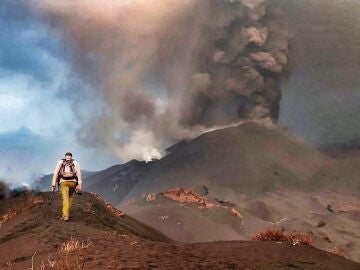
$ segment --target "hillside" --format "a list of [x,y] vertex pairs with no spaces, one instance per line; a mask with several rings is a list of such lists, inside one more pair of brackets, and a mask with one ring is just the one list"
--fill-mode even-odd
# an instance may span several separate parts
[[[229,189],[249,193],[258,193],[274,190],[279,186],[292,188],[309,189],[327,183],[318,183],[310,178],[321,169],[334,163],[331,159],[304,143],[298,140],[280,128],[269,128],[253,122],[248,122],[236,127],[222,129],[206,133],[193,140],[179,144],[170,149],[170,153],[160,160],[148,163],[149,164],[133,161],[123,165],[119,165],[98,173],[90,177],[88,189],[108,198],[115,204],[122,200],[127,193],[131,191],[130,196],[138,196],[146,192],[158,191],[176,186],[190,186],[199,190],[206,185],[211,191]],[[127,183],[120,192],[116,185],[123,185],[124,181]]]
[[357,163],[343,160],[335,160],[294,137],[281,128],[275,126],[270,128],[254,122],[246,122],[236,127],[226,128],[206,133],[192,140],[180,143],[169,148],[169,153],[161,159],[148,163],[133,160],[125,164],[112,167],[92,175],[85,182],[85,188],[90,191],[96,192],[105,197],[115,205],[124,202],[133,197],[139,197],[145,193],[156,192],[169,188],[178,187],[189,187],[199,192],[205,187],[215,196],[222,196],[230,191],[254,195],[272,191],[281,188],[306,191],[328,189],[360,191],[360,183],[357,179],[360,175],[360,171],[357,167]]
[[[313,233],[317,239],[314,245],[325,250],[341,249],[343,254],[360,262],[360,237],[358,228],[360,205],[358,194],[360,190],[360,171],[357,162],[352,160],[339,160],[333,159],[292,136],[282,129],[275,126],[270,128],[254,122],[248,122],[236,127],[222,129],[206,133],[193,140],[179,143],[168,149],[169,154],[160,160],[147,163],[135,161],[113,167],[88,177],[85,189],[96,192],[136,218],[164,233],[175,240],[187,242],[203,242],[227,240],[247,240],[256,232],[270,227],[274,227]],[[158,196],[159,200],[152,202],[146,201],[144,196],[153,193],[157,195],[171,188],[189,188],[195,192],[204,196],[217,205],[229,205],[239,211],[245,220],[243,224],[222,207],[217,207],[209,210],[173,202]],[[328,205],[339,206],[337,211],[327,211]],[[326,222],[325,226],[317,226],[322,222]]]
[[161,160],[152,163],[145,177],[137,186],[138,194],[147,189],[148,180],[152,181],[152,186],[167,188],[174,186],[195,186],[199,188],[205,185],[211,190],[229,189],[249,193],[260,193],[274,190],[278,187],[285,187],[299,189],[309,189],[319,184],[308,181],[319,169],[332,161],[326,156],[277,127],[270,128],[254,122],[248,122],[235,127],[222,129],[206,133],[177,147]]
[[113,166],[107,169],[88,176],[84,182],[84,189],[95,192],[102,196],[111,202],[115,205],[119,204],[124,197],[135,187],[142,175],[149,168],[147,163],[134,160],[130,161],[125,164]]
[[220,269],[291,269],[298,268],[305,269],[352,270],[359,269],[360,265],[333,254],[324,252],[310,246],[293,246],[283,243],[269,242],[247,241],[218,242],[198,244],[185,244],[172,241],[160,233],[128,216],[119,217],[114,209],[99,198],[88,193],[75,197],[72,220],[68,224],[58,220],[60,202],[59,193],[55,196],[53,202],[49,206],[50,193],[29,194],[24,197],[10,199],[1,204],[0,213],[2,221],[0,229],[0,269],[6,269],[21,270],[30,268],[39,269],[41,265],[47,269],[51,269],[50,265],[60,268],[67,263],[83,266],[83,269]]

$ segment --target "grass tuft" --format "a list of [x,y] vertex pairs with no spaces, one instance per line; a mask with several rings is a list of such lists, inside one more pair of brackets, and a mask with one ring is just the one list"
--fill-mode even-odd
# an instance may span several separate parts
[[67,254],[81,251],[85,249],[88,249],[91,244],[91,242],[80,242],[80,241],[73,238],[72,238],[68,241],[63,243],[59,251],[60,254]]
[[[85,265],[86,257],[88,248],[92,245],[89,241],[83,242],[72,237],[69,241],[64,242],[58,250],[58,259],[56,260],[49,258],[46,264],[43,260],[39,266],[40,270],[52,269],[63,270],[80,270],[84,269]],[[35,270],[34,265],[34,259],[36,255],[36,251],[31,260],[32,265],[30,270]]]
[[60,248],[58,252],[59,256],[59,260],[57,261],[57,265],[58,269],[65,270],[79,270],[84,269],[85,262],[86,260],[86,256],[88,248],[92,245],[91,242],[87,241],[86,242],[80,241],[72,237],[69,241],[63,243]]

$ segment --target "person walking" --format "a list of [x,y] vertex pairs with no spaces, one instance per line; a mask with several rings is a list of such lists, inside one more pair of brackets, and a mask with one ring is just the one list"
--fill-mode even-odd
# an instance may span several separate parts
[[82,180],[80,167],[79,163],[72,158],[72,153],[67,152],[64,159],[59,160],[56,165],[52,181],[52,191],[54,192],[60,185],[62,196],[62,219],[65,221],[69,221],[70,210],[72,203],[73,197],[75,192],[80,192],[81,190]]

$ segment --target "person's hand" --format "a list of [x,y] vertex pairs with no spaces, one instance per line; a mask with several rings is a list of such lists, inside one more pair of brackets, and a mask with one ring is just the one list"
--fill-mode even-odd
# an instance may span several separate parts
[[76,191],[79,192],[81,191],[81,185],[77,185],[76,187]]
[[52,186],[52,192],[56,191],[56,186]]

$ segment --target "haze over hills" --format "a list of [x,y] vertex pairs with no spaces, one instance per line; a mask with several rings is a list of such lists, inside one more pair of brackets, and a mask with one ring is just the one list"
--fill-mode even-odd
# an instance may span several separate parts
[[339,159],[347,159],[345,158],[354,159],[358,159],[360,163],[360,139],[353,139],[346,141],[332,144],[328,144],[321,147],[321,150],[331,157]]

